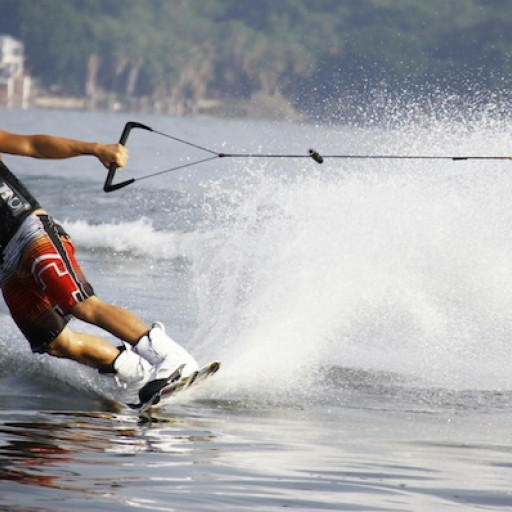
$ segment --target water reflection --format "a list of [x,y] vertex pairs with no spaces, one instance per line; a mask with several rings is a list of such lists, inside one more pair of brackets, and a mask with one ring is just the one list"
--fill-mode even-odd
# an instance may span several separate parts
[[[198,422],[168,418],[164,420],[141,422],[137,416],[105,412],[91,413],[19,413],[15,419],[0,418],[0,481],[13,481],[28,485],[77,491],[83,489],[90,493],[92,485],[108,482],[113,486],[118,486],[124,481],[118,470],[129,461],[124,458],[157,453],[180,455],[192,452],[194,443],[209,443],[213,437],[211,432],[204,430]],[[135,479],[132,473],[129,481]],[[144,479],[143,471],[139,479]]]

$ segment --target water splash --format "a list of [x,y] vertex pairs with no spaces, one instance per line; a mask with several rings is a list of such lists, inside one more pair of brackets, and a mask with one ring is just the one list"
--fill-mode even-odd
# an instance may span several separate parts
[[150,219],[143,217],[137,220],[126,222],[106,222],[98,224],[92,224],[83,220],[63,222],[65,229],[72,234],[80,249],[121,253],[136,257],[148,257],[152,259],[163,259],[170,260],[189,257],[189,245],[194,244],[193,235],[174,230],[166,231],[155,229]]
[[[198,302],[201,349],[226,361],[223,372],[252,388],[280,386],[295,388],[325,364],[403,373],[437,385],[506,389],[512,385],[509,368],[509,339],[512,332],[512,269],[509,262],[512,249],[512,174],[509,162],[440,162],[332,161],[312,170],[311,163],[292,170],[272,161],[266,168],[250,164],[231,187],[210,185],[208,197],[209,221],[203,228],[213,236],[203,237],[194,256],[194,284]],[[323,140],[334,151],[387,153],[458,154],[505,154],[509,148],[510,123],[488,114],[452,120],[446,114],[409,125],[400,124],[392,129],[325,129]]]

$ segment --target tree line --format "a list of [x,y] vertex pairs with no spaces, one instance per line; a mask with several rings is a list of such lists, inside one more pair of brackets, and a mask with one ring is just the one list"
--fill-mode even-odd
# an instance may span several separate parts
[[495,93],[510,88],[512,65],[512,0],[272,0],[0,0],[0,33],[9,34],[24,42],[29,72],[45,87],[65,94],[95,97],[111,94],[121,99],[140,98],[182,105],[184,111],[191,111],[203,100],[246,100],[258,96],[283,98],[301,111],[313,111],[340,98],[365,98],[381,87],[397,92],[418,87],[449,90],[462,94],[475,88]]

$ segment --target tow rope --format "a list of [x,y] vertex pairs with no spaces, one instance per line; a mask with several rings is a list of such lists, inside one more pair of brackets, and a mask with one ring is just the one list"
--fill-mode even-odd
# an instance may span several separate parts
[[319,164],[323,163],[325,159],[369,159],[418,160],[447,160],[456,161],[479,160],[512,160],[512,156],[444,156],[426,155],[366,154],[340,154],[322,155],[314,149],[309,149],[306,154],[249,153],[232,153],[218,152],[211,149],[154,129],[142,123],[131,121],[125,124],[119,143],[124,146],[132,129],[142,129],[162,136],[209,154],[208,157],[136,178],[133,178],[113,184],[113,180],[117,169],[117,164],[113,163],[109,168],[103,189],[107,193],[127,186],[137,181],[154,177],[167,173],[198,165],[219,158],[284,158],[288,159],[295,158],[310,158]]

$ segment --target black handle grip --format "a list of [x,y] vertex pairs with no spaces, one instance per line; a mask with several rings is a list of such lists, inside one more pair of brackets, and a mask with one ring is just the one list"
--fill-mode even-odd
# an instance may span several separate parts
[[[131,184],[136,180],[134,178],[125,181],[114,184],[112,182],[117,169],[117,163],[112,163],[109,168],[108,172],[103,188],[104,192],[110,192],[124,187]],[[124,128],[119,141],[120,144],[125,145],[129,135],[132,129],[137,128],[146,130],[153,131],[152,128],[148,127],[148,126],[138,122],[130,121],[125,124]]]

